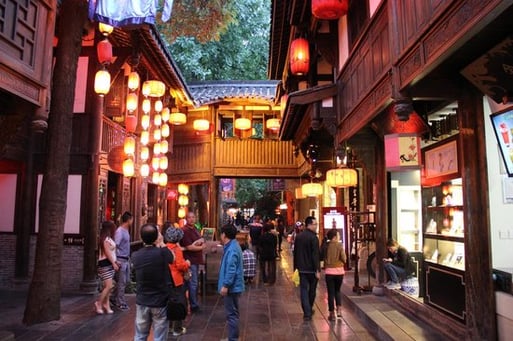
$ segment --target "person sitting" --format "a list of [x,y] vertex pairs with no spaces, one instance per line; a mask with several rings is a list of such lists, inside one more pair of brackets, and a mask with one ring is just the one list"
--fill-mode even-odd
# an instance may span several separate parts
[[400,281],[410,277],[414,271],[413,266],[408,250],[402,246],[400,246],[398,242],[393,239],[389,239],[387,243],[388,254],[388,258],[383,259],[384,264],[384,268],[388,275],[389,281],[384,285],[389,289],[401,289]]

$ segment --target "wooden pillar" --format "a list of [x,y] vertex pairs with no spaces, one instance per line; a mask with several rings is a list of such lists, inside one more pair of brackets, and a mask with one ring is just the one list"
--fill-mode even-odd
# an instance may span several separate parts
[[383,263],[378,260],[385,258],[387,252],[386,248],[388,224],[388,209],[387,186],[387,174],[385,166],[385,153],[383,140],[377,139],[376,142],[376,151],[375,155],[376,165],[376,218],[376,257],[379,268],[378,281],[380,284],[385,282]]
[[[463,186],[464,202],[465,271],[467,340],[496,340],[496,318],[494,293],[492,279],[492,264],[488,205],[489,201],[488,194],[487,168],[482,94],[469,85],[462,92],[462,96],[458,102],[458,117],[460,132],[459,157],[460,155]],[[475,189],[477,183],[479,189]]]

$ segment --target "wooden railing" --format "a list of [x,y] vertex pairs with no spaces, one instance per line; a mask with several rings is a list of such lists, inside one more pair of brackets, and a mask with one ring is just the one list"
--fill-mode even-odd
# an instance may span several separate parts
[[102,128],[101,145],[101,151],[107,153],[114,147],[123,145],[124,139],[126,135],[126,130],[118,124],[112,121],[107,118],[103,118]]

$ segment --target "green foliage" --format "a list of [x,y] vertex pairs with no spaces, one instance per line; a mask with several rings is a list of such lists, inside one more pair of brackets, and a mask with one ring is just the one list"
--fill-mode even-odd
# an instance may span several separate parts
[[[270,0],[242,0],[236,1],[218,0],[213,3],[230,3],[223,16],[217,12],[217,25],[222,16],[226,26],[221,29],[209,28],[212,22],[205,22],[201,20],[201,16],[194,17],[195,13],[184,15],[184,18],[193,18],[188,25],[178,25],[174,27],[174,22],[164,27],[159,26],[165,40],[172,43],[168,46],[174,59],[187,81],[216,80],[251,80],[266,79],[266,74],[269,46]],[[180,2],[192,3],[203,2],[200,0],[184,0]],[[218,40],[215,40],[217,34],[212,34],[211,30],[219,33]],[[172,17],[180,16],[179,12],[173,12]]]
[[257,201],[264,196],[267,191],[268,187],[268,180],[264,179],[236,179],[236,188],[235,197],[238,203],[243,207],[247,208],[251,207],[255,207]]

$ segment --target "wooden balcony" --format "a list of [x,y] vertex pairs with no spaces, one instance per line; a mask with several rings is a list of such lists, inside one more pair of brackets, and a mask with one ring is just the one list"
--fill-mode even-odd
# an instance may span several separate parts
[[109,119],[104,117],[102,125],[101,144],[101,152],[108,153],[111,149],[115,147],[122,146],[126,135],[125,129],[118,124]]

